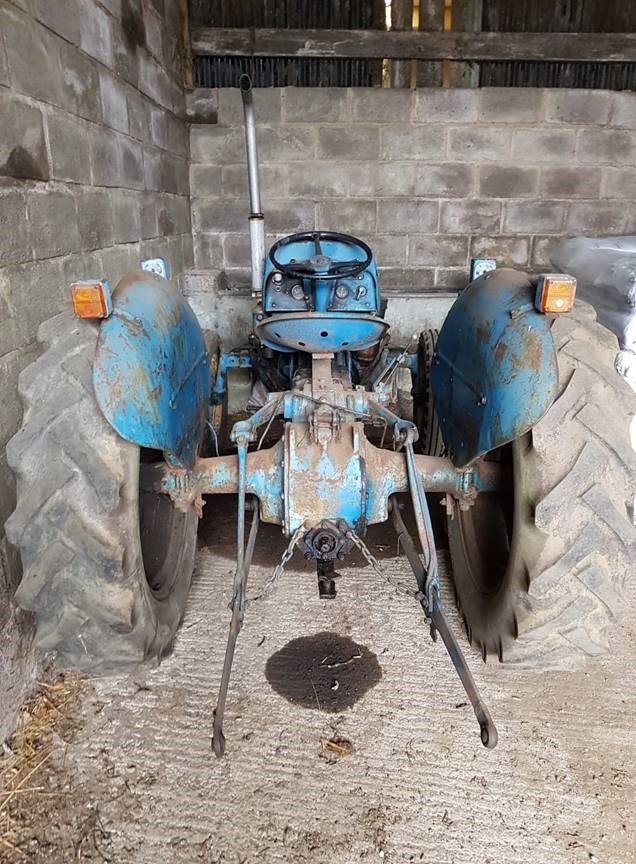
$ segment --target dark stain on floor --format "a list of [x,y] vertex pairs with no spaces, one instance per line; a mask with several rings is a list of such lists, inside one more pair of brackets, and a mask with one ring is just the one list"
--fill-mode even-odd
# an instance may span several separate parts
[[352,707],[364,694],[381,680],[382,670],[377,657],[371,650],[347,637],[331,632],[323,631],[312,635],[294,639],[268,658],[265,671],[266,677],[273,689],[291,703],[312,709],[333,713]]

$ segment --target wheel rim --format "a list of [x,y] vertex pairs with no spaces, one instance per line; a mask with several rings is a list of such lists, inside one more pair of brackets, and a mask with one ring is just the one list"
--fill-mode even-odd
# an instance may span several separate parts
[[470,641],[476,641],[485,656],[490,651],[496,651],[502,657],[504,648],[518,633],[517,609],[522,593],[527,590],[528,573],[522,543],[524,521],[527,517],[523,484],[520,479],[523,456],[523,448],[518,440],[488,455],[488,461],[500,462],[504,472],[512,481],[508,489],[502,492],[481,493],[472,508],[462,512],[456,504],[452,518],[447,522],[454,581],[458,604],[465,621]]
[[139,528],[142,559],[147,583],[157,600],[163,600],[169,597],[178,578],[180,564],[184,549],[188,523],[188,514],[177,510],[168,496],[153,489],[153,478],[157,475],[152,466],[164,460],[162,454],[158,451],[142,449],[140,455],[139,478]]
[[456,508],[455,516],[458,520],[460,537],[469,575],[476,590],[481,594],[490,595],[496,594],[501,588],[504,582],[511,551],[511,533],[503,504],[496,493],[483,493],[467,512]]
[[419,433],[418,448],[419,452],[429,455],[440,456],[444,455],[444,447],[440,430],[435,411],[430,381],[430,369],[433,359],[438,332],[434,329],[422,331],[419,338],[417,358],[418,368],[418,386],[414,406],[414,417]]

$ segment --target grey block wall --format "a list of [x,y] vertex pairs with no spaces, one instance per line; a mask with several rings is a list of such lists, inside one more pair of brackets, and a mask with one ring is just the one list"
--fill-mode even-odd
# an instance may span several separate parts
[[[312,89],[258,90],[255,94],[265,216],[270,238],[294,231],[317,227],[354,233],[370,243],[376,253],[386,289],[417,290],[433,286],[456,287],[464,284],[470,257],[493,256],[501,263],[529,269],[546,268],[550,246],[561,236],[636,232],[636,94],[595,91],[490,88],[486,89],[421,89],[417,91]],[[190,182],[196,267],[221,271],[230,284],[244,282],[248,260],[246,180],[240,97],[237,90],[220,90],[218,123],[192,125]]]
[[1,528],[14,506],[13,480],[5,460],[4,445],[21,423],[21,408],[17,393],[18,372],[38,355],[36,336],[38,324],[69,306],[69,283],[76,279],[109,277],[112,285],[144,256],[164,255],[176,276],[192,263],[187,159],[189,146],[182,87],[179,0],[0,0],[0,377],[3,401],[0,410],[0,705],[0,741],[30,661],[24,620],[16,625],[9,600],[20,574],[16,552],[5,544]]

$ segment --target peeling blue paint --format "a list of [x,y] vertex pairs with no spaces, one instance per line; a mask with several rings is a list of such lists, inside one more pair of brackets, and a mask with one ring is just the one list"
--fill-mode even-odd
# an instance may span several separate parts
[[[323,519],[343,519],[359,530],[365,524],[366,505],[366,490],[364,466],[359,447],[354,444],[347,446],[339,441],[330,441],[324,448],[316,442],[308,439],[305,425],[289,423],[286,430],[288,444],[285,468],[285,523],[286,533],[291,534],[302,524],[314,525]],[[357,431],[349,427],[347,431],[357,436]]]
[[255,333],[265,345],[275,350],[286,352],[299,351],[309,353],[316,353],[348,351],[360,351],[377,344],[389,329],[388,323],[382,319],[374,316],[344,312],[290,312],[269,317],[257,323],[255,327]]
[[113,314],[101,324],[93,370],[93,381],[97,401],[105,417],[122,437],[143,447],[162,450],[171,465],[193,468],[208,411],[211,383],[210,365],[201,329],[191,308],[172,283],[152,273],[138,271],[125,275],[113,293]]
[[549,408],[557,395],[558,369],[549,318],[533,309],[534,289],[527,275],[508,269],[497,269],[475,280],[456,300],[441,329],[430,374],[435,406],[447,451],[455,466],[463,467],[491,450],[519,437],[532,428]]

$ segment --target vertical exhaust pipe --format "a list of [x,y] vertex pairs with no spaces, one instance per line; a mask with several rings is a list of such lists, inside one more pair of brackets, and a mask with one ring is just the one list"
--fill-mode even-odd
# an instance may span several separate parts
[[250,206],[249,224],[251,257],[251,274],[252,296],[261,297],[265,251],[264,218],[261,208],[258,159],[257,154],[256,131],[252,86],[250,75],[242,74],[239,83],[243,103],[245,135],[249,188]]

